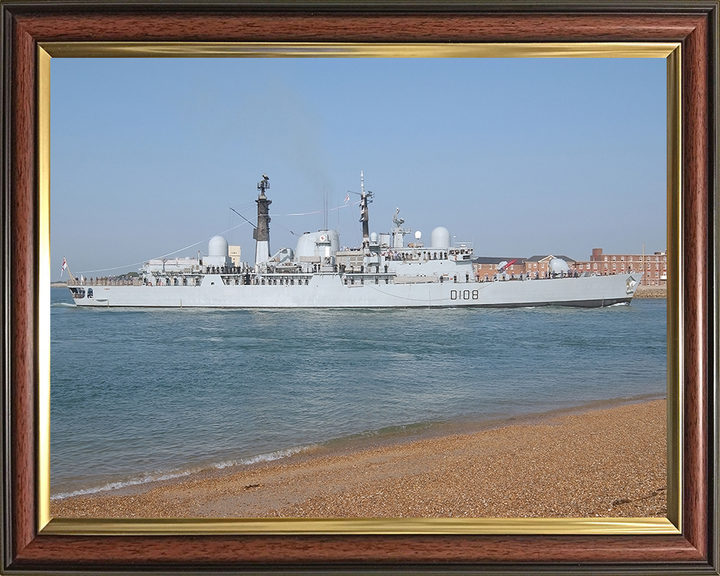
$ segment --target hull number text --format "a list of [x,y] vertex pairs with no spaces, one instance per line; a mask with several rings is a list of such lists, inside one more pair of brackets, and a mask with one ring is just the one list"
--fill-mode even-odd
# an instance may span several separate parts
[[479,290],[454,290],[454,289],[450,291],[450,300],[477,300],[479,297]]

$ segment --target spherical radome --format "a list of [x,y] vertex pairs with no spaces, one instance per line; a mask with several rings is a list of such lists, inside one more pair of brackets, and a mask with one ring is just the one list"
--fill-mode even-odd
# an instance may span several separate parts
[[436,248],[450,248],[450,233],[447,228],[443,227],[436,227],[431,233],[431,247]]
[[554,258],[549,261],[549,266],[551,273],[556,274],[560,274],[562,273],[567,274],[569,271],[569,267],[567,263],[563,260],[558,258]]
[[228,243],[224,237],[220,236],[215,236],[210,239],[208,246],[208,256],[216,256],[223,257],[228,256]]

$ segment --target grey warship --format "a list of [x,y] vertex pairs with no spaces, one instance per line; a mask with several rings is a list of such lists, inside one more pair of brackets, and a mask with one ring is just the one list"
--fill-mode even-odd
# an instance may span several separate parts
[[235,264],[229,255],[228,242],[220,235],[209,240],[208,256],[146,262],[134,281],[85,280],[72,277],[68,287],[76,305],[100,307],[204,307],[227,308],[393,308],[430,307],[525,307],[548,306],[602,307],[630,302],[641,280],[641,273],[628,273],[605,276],[570,274],[564,261],[552,262],[553,274],[548,278],[507,279],[501,273],[488,282],[476,278],[473,268],[474,249],[470,242],[451,243],[450,231],[439,226],[431,232],[429,245],[424,245],[418,232],[414,242],[405,243],[405,238],[412,230],[403,228],[404,220],[395,212],[392,229],[387,233],[369,233],[369,206],[374,194],[365,190],[361,171],[360,216],[363,237],[361,247],[341,250],[338,231],[327,229],[305,233],[299,237],[295,248],[282,248],[271,256],[270,243],[269,177],[265,174],[257,186],[257,223],[254,230],[255,262]]

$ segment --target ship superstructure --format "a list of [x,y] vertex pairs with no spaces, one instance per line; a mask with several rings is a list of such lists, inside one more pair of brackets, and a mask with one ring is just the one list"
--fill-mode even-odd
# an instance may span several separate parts
[[391,231],[386,233],[369,232],[369,206],[374,194],[366,190],[361,172],[360,215],[363,235],[362,246],[353,249],[341,248],[339,234],[336,230],[325,229],[306,233],[299,237],[295,249],[284,247],[270,257],[269,177],[265,174],[258,184],[257,221],[253,235],[256,243],[254,264],[232,262],[225,237],[216,236],[209,240],[207,257],[147,261],[134,282],[75,280],[69,287],[77,306],[100,306],[271,308],[324,308],[439,307],[473,306],[480,307],[520,307],[553,305],[597,307],[630,302],[642,277],[636,273],[599,276],[572,274],[562,260],[552,263],[554,272],[547,280],[528,277],[509,279],[500,272],[487,282],[476,279],[473,269],[474,250],[471,242],[452,242],[448,229],[439,226],[432,231],[428,246],[422,242],[420,233],[416,231],[414,241],[406,244],[405,236],[412,233],[396,210]]

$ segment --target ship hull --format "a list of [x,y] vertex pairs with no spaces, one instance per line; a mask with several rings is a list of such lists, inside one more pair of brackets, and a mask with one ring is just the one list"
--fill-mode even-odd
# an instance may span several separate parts
[[368,281],[347,284],[340,274],[314,274],[305,281],[279,285],[227,285],[221,276],[207,276],[201,286],[86,286],[81,288],[92,288],[93,297],[74,298],[77,306],[110,307],[162,307],[173,308],[196,307],[227,308],[340,308],[493,307],[497,308],[551,306],[599,307],[630,302],[642,275],[637,274],[621,274],[610,276],[591,276],[523,281],[471,282],[467,283],[437,282],[402,284]]

